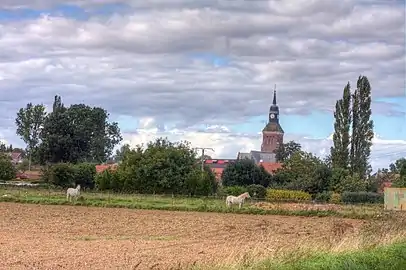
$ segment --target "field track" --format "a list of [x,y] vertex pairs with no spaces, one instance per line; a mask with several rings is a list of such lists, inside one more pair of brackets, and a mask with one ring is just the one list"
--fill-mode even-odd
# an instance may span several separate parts
[[234,214],[179,212],[83,207],[0,203],[0,269],[152,269],[179,269],[179,264],[182,268],[195,262],[199,264],[223,262],[250,252],[263,253],[265,257],[275,250],[299,245],[311,239],[312,242],[328,243],[334,235],[337,224],[346,223],[351,229],[349,233],[353,233],[362,225],[363,221],[332,218],[269,216],[261,216]]

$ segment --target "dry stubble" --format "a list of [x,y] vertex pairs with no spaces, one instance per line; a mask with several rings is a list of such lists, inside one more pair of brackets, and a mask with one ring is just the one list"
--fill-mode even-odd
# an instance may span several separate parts
[[337,222],[345,222],[351,230],[340,232],[340,234],[355,234],[364,222],[356,220],[346,220],[334,218],[266,216],[231,214],[181,212],[117,209],[63,206],[53,206],[7,203],[0,203],[0,253],[1,269],[152,269],[179,269],[194,264],[214,264],[231,262],[239,257],[254,253],[258,256],[269,256],[281,250],[294,249],[309,242],[318,244],[321,248],[330,246],[332,240],[337,242],[335,228]]

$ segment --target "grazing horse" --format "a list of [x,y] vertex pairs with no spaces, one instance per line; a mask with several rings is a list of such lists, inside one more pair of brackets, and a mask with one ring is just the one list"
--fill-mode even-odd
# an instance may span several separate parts
[[239,206],[239,208],[241,208],[243,203],[246,198],[250,198],[250,196],[248,192],[246,192],[236,197],[231,195],[226,197],[226,203],[227,207],[229,207],[233,204],[238,204]]
[[78,184],[76,188],[68,188],[67,190],[66,197],[68,201],[71,201],[72,199],[72,197],[77,197],[81,194],[80,193],[81,186],[79,185]]

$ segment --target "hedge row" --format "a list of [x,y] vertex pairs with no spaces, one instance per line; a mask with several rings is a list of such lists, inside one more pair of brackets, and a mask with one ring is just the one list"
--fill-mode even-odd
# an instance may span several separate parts
[[316,195],[315,200],[319,202],[323,202],[340,203],[340,202],[348,204],[353,204],[368,203],[372,204],[379,203],[384,203],[384,195],[382,194],[370,192],[344,192],[341,194],[330,192],[323,192],[325,193],[320,193]]
[[[218,196],[232,195],[237,196],[248,191],[253,198],[264,199],[270,201],[303,202],[312,200],[311,194],[302,191],[292,190],[268,189],[260,185],[252,185],[247,187],[237,186],[225,187],[219,190]],[[348,204],[355,204],[368,203],[372,204],[384,202],[384,195],[370,192],[345,192],[341,194],[330,192],[325,192],[316,194],[315,201],[320,202],[327,202],[335,204],[343,203]]]
[[268,189],[267,192],[266,199],[270,201],[298,201],[296,202],[303,201],[309,201],[311,200],[311,196],[309,193],[301,191],[293,190],[284,190],[272,189]]

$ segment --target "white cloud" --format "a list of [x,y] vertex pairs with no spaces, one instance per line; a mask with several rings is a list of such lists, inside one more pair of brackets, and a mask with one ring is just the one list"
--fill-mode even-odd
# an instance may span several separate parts
[[[221,129],[218,131],[184,131],[173,129],[172,130],[160,131],[155,127],[149,125],[149,128],[138,129],[136,133],[131,133],[124,134],[124,143],[129,143],[133,148],[138,144],[145,144],[150,141],[160,137],[166,137],[172,141],[177,141],[186,140],[190,142],[193,147],[207,147],[212,148],[216,151],[207,154],[215,158],[236,158],[238,152],[248,152],[251,150],[260,150],[262,136],[259,132],[253,135],[229,132],[225,132]],[[376,133],[373,141],[372,154],[370,160],[374,170],[385,167],[386,168],[390,163],[399,158],[406,156],[406,140],[387,140],[382,138]],[[286,134],[284,140],[285,142],[292,140],[300,143],[305,151],[311,152],[321,157],[327,156],[330,152],[330,148],[332,145],[332,134],[326,138],[311,138]],[[147,121],[151,121],[149,118]]]

